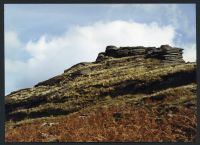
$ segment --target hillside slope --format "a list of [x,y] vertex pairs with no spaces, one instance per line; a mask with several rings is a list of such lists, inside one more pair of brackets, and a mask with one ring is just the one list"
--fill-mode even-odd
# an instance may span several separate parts
[[163,45],[159,48],[151,47],[122,47],[108,46],[105,52],[99,53],[96,62],[84,62],[77,64],[66,70],[61,74],[43,82],[39,83],[32,88],[23,89],[10,94],[5,98],[6,116],[6,141],[194,141],[196,134],[196,63],[185,63],[182,57],[182,49],[169,46],[170,45]]

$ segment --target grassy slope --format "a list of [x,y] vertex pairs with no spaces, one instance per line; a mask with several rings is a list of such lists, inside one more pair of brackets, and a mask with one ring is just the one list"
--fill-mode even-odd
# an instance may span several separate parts
[[[196,133],[196,103],[195,64],[163,65],[157,60],[150,59],[133,61],[131,57],[125,58],[113,59],[100,63],[92,63],[85,66],[78,66],[68,70],[63,74],[56,77],[61,80],[50,86],[40,86],[20,91],[10,95],[6,99],[7,112],[6,133],[6,141],[194,141]],[[89,68],[93,69],[88,74],[72,77],[70,76],[78,70],[83,70]],[[17,119],[17,122],[12,121]]]

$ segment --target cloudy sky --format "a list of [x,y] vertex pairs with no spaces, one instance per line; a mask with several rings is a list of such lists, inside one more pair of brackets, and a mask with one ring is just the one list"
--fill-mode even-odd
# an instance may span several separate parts
[[30,87],[41,81],[62,73],[63,71],[76,63],[95,60],[99,52],[104,51],[107,45],[124,46],[159,46],[163,44],[170,44],[170,45],[184,48],[184,61],[196,61],[196,21],[195,4],[189,4],[122,4],[67,4],[63,5],[55,4],[23,4],[7,4],[5,7],[5,94],[18,89]]

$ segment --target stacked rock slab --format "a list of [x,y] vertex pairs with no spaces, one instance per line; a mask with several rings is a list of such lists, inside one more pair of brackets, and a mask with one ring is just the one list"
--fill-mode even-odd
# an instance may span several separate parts
[[97,56],[96,62],[100,62],[112,57],[114,58],[118,58],[132,56],[143,58],[153,58],[161,60],[162,62],[169,63],[184,63],[184,61],[182,57],[183,51],[183,49],[169,46],[170,45],[161,45],[161,46],[157,48],[155,47],[145,47],[141,46],[131,47],[121,47],[117,48],[116,46],[108,46],[106,47],[106,51],[104,52],[99,53],[98,58]]

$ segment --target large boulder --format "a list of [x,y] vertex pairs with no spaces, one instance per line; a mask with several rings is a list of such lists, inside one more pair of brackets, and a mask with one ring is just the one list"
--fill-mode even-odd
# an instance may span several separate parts
[[105,53],[106,52],[103,52],[99,53],[97,58],[96,61],[97,62],[103,62],[101,61],[105,60],[105,56],[106,58]]

